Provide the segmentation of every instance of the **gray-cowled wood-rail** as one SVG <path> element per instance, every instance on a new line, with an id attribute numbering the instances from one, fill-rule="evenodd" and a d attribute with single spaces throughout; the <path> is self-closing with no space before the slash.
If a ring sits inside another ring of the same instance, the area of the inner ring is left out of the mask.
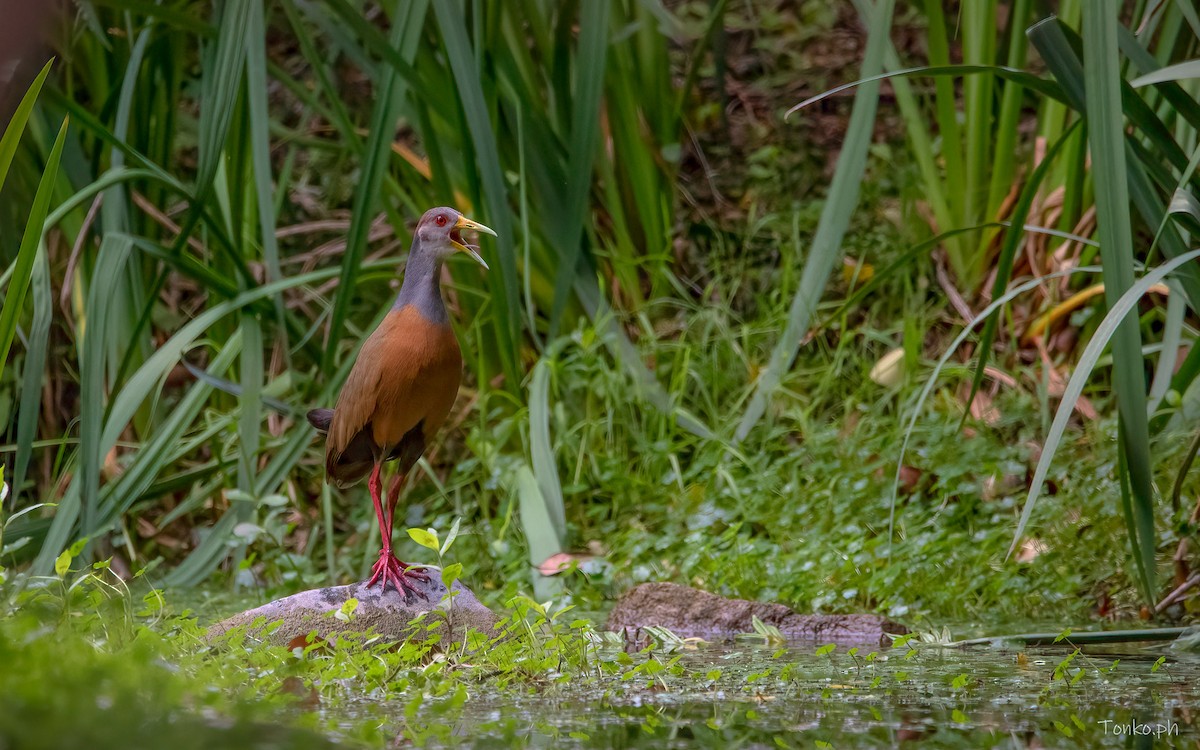
<path id="1" fill-rule="evenodd" d="M 344 489 L 369 475 L 368 484 L 382 535 L 382 547 L 368 586 L 380 581 L 385 590 L 389 581 L 403 594 L 417 590 L 405 582 L 408 577 L 428 580 L 421 570 L 410 570 L 392 554 L 393 518 L 403 481 L 448 415 L 456 398 L 462 373 L 461 352 L 441 296 L 440 273 L 443 260 L 462 251 L 487 268 L 476 247 L 466 244 L 461 234 L 464 229 L 496 235 L 491 229 L 468 219 L 452 208 L 441 207 L 428 210 L 417 224 L 400 291 L 391 310 L 363 344 L 333 409 L 314 409 L 308 412 L 308 421 L 325 436 L 327 480 Z M 396 460 L 398 469 L 389 488 L 386 509 L 383 501 L 381 471 L 384 462 Z"/>

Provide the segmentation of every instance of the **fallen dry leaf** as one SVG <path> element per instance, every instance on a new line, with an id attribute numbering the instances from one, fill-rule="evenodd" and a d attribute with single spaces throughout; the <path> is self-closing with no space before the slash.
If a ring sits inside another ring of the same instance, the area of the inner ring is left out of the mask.
<path id="1" fill-rule="evenodd" d="M 982 496 L 985 501 L 990 501 L 1011 495 L 1026 489 L 1025 477 L 1014 474 L 991 474 L 983 481 Z"/>
<path id="2" fill-rule="evenodd" d="M 1048 546 L 1042 540 L 1035 538 L 1028 538 L 1023 542 L 1021 547 L 1016 556 L 1017 562 L 1026 563 L 1033 561 L 1039 555 L 1048 550 Z"/>
<path id="3" fill-rule="evenodd" d="M 551 556 L 537 566 L 539 573 L 544 576 L 552 576 L 557 575 L 570 569 L 576 564 L 592 559 L 593 555 L 573 553 L 561 552 Z"/>
<path id="4" fill-rule="evenodd" d="M 904 375 L 904 350 L 901 346 L 893 349 L 880 358 L 870 371 L 869 376 L 872 381 L 885 387 L 894 387 L 902 383 Z"/>

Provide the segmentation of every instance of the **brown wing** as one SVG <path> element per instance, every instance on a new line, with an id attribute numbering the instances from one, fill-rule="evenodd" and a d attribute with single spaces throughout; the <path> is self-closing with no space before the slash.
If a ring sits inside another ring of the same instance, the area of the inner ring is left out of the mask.
<path id="1" fill-rule="evenodd" d="M 368 472 L 375 461 L 387 459 L 410 431 L 420 427 L 422 445 L 442 424 L 453 405 L 461 377 L 462 360 L 458 344 L 450 326 L 431 323 L 412 308 L 407 307 L 388 315 L 362 346 L 351 372 L 339 395 L 329 427 L 326 450 L 326 468 L 331 479 L 341 486 L 357 482 Z"/>

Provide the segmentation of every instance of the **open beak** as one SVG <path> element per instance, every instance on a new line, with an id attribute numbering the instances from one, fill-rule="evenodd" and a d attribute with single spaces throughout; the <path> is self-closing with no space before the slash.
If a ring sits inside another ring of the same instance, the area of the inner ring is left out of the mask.
<path id="1" fill-rule="evenodd" d="M 488 227 L 460 215 L 458 220 L 450 234 L 451 242 L 457 250 L 467 254 L 486 269 L 490 269 L 488 265 L 478 253 L 478 246 L 468 244 L 462 239 L 461 230 L 467 229 L 496 236 L 496 232 Z"/>

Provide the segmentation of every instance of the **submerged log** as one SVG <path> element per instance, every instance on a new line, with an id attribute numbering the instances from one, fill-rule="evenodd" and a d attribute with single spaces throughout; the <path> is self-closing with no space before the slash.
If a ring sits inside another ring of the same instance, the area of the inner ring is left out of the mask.
<path id="1" fill-rule="evenodd" d="M 452 597 L 444 597 L 447 591 L 437 568 L 428 568 L 429 582 L 411 581 L 418 594 L 403 595 L 392 587 L 383 590 L 379 585 L 367 586 L 365 582 L 301 592 L 235 615 L 211 626 L 206 636 L 211 639 L 243 626 L 248 637 L 279 645 L 303 645 L 307 636 L 315 631 L 318 640 L 325 640 L 339 633 L 365 633 L 369 631 L 390 640 L 403 640 L 421 628 L 461 641 L 470 628 L 491 636 L 499 618 L 458 581 L 454 582 Z M 350 599 L 358 600 L 351 613 L 338 616 Z M 422 614 L 427 615 L 416 626 L 411 622 Z"/>
<path id="2" fill-rule="evenodd" d="M 689 587 L 671 583 L 643 583 L 625 594 L 610 613 L 606 625 L 606 630 L 618 632 L 653 626 L 665 628 L 682 637 L 721 638 L 754 632 L 753 621 L 755 617 L 763 623 L 778 628 L 781 634 L 791 640 L 811 641 L 823 644 L 886 646 L 892 642 L 888 635 L 904 635 L 908 629 L 879 615 L 803 615 L 779 604 L 727 598 Z"/>

